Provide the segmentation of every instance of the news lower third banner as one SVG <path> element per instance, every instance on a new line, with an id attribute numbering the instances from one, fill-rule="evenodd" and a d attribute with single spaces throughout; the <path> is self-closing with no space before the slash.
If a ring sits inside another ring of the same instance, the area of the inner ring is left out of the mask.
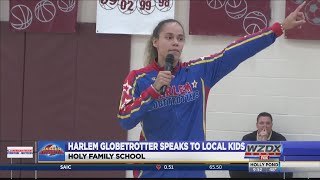
<path id="1" fill-rule="evenodd" d="M 19 146 L 20 141 L 7 147 L 7 158 L 11 159 L 10 163 L 4 164 L 0 164 L 0 170 L 106 170 L 151 170 L 155 171 L 186 170 L 225 170 L 248 171 L 253 173 L 294 172 L 320 172 L 320 142 L 316 141 L 303 141 L 265 142 L 229 141 L 175 142 L 117 141 L 40 141 L 33 143 L 35 146 Z M 26 163 L 22 163 L 16 159 L 27 158 Z"/>
<path id="2" fill-rule="evenodd" d="M 37 145 L 38 158 L 37 159 L 38 163 L 101 163 L 215 163 L 248 163 L 255 160 L 260 161 L 320 161 L 320 142 L 302 141 L 267 142 L 221 141 L 185 142 L 169 142 L 125 141 L 120 142 L 110 141 L 39 141 Z"/>

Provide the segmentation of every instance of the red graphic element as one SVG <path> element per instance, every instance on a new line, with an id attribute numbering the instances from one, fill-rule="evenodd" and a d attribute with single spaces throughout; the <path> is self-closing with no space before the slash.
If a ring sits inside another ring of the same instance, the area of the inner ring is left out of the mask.
<path id="1" fill-rule="evenodd" d="M 267 155 L 262 155 L 261 157 L 260 155 L 260 160 L 269 160 L 271 158 Z"/>
<path id="2" fill-rule="evenodd" d="M 156 169 L 159 170 L 161 169 L 161 165 L 159 163 L 157 166 L 156 164 Z"/>
<path id="3" fill-rule="evenodd" d="M 77 8 L 78 0 L 10 0 L 10 15 L 9 19 L 10 25 L 10 30 L 13 31 L 42 32 L 75 32 L 76 30 Z"/>
<path id="4" fill-rule="evenodd" d="M 269 156 L 267 157 L 274 156 L 279 156 L 282 154 L 278 152 L 245 152 L 245 155 L 246 157 L 249 156 L 247 157 L 252 156 L 260 156 L 261 159 L 261 156 Z"/>
<path id="5" fill-rule="evenodd" d="M 196 35 L 222 35 L 243 36 L 249 34 L 255 33 L 269 26 L 269 22 L 271 18 L 271 13 L 270 0 L 256 1 L 258 0 L 208 0 L 204 1 L 194 0 L 190 0 L 190 10 L 189 27 L 190 31 L 189 34 Z"/>
<path id="6" fill-rule="evenodd" d="M 302 11 L 304 14 L 306 18 L 306 23 L 304 24 L 300 27 L 293 29 L 291 29 L 285 32 L 285 35 L 287 39 L 297 39 L 316 40 L 320 40 L 320 0 L 308 0 L 306 4 Z M 286 16 L 287 16 L 297 8 L 303 1 L 296 0 L 294 1 L 290 1 L 286 0 Z"/>

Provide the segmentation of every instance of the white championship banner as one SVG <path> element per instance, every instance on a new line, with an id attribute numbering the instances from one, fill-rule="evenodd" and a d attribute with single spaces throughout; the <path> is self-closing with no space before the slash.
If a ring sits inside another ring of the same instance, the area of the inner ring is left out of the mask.
<path id="1" fill-rule="evenodd" d="M 157 24 L 162 20 L 171 18 L 172 19 L 174 18 L 175 0 L 98 0 L 97 3 L 96 33 L 121 34 L 129 34 L 146 35 L 150 35 Z"/>

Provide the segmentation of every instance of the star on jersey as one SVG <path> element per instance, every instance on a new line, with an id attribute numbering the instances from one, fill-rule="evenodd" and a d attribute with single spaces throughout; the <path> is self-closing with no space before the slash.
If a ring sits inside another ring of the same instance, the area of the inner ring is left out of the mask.
<path id="1" fill-rule="evenodd" d="M 125 97 L 124 104 L 129 104 L 129 102 L 133 99 L 126 99 Z"/>
<path id="2" fill-rule="evenodd" d="M 192 84 L 193 88 L 197 88 L 197 84 L 198 82 L 194 80 L 191 84 Z"/>
<path id="3" fill-rule="evenodd" d="M 125 106 L 125 105 L 129 104 L 132 100 L 133 99 L 129 99 L 125 98 L 123 103 L 121 107 L 122 110 Z"/>
<path id="4" fill-rule="evenodd" d="M 129 93 L 129 92 L 132 88 L 132 87 L 128 82 L 128 80 L 123 86 L 123 91 L 125 91 L 128 95 Z"/>

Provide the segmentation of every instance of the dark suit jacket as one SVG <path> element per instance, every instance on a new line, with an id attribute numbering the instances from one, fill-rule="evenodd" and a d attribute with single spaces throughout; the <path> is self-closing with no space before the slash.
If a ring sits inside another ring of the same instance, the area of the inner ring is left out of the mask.
<path id="1" fill-rule="evenodd" d="M 282 179 L 284 178 L 284 174 L 286 179 L 291 178 L 293 177 L 293 173 L 250 173 L 245 171 L 229 171 L 230 177 L 233 178 L 282 178 Z M 286 138 L 282 135 L 274 131 L 272 131 L 272 134 L 270 138 L 270 141 L 286 141 Z M 257 131 L 255 131 L 246 135 L 242 138 L 242 141 L 257 141 L 256 136 L 257 138 Z"/>

